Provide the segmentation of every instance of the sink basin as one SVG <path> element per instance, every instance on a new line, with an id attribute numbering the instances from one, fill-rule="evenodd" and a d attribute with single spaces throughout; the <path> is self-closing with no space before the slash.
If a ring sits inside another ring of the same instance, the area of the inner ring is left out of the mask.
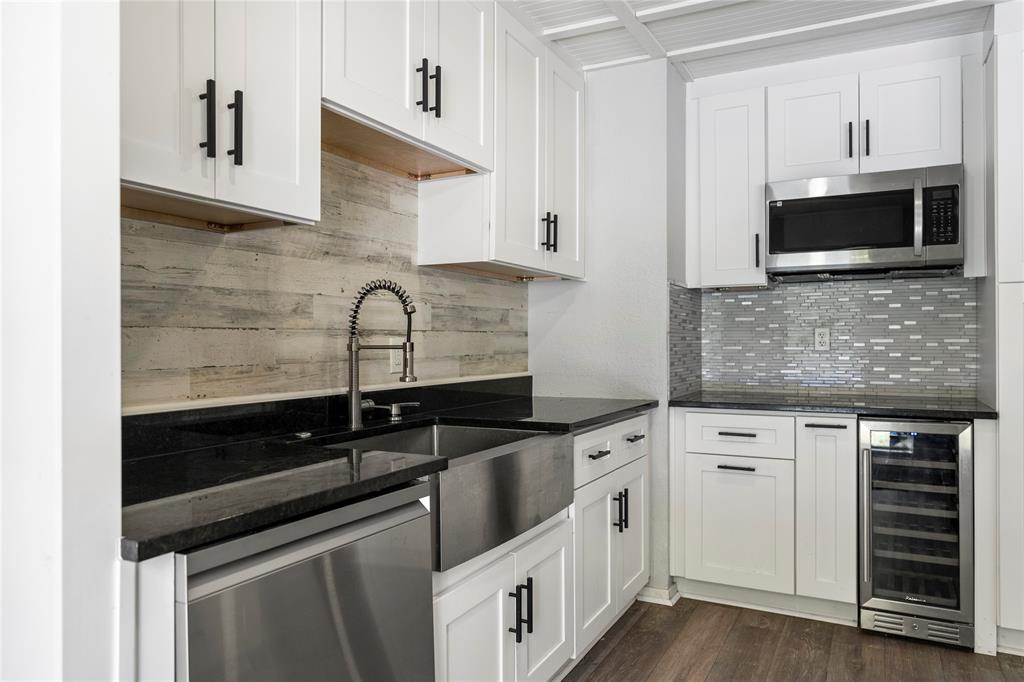
<path id="1" fill-rule="evenodd" d="M 366 451 L 371 450 L 439 456 L 455 459 L 487 451 L 497 447 L 537 437 L 537 432 L 507 429 L 434 425 L 426 427 L 416 428 L 337 444 L 328 447 L 355 449 Z"/>
<path id="2" fill-rule="evenodd" d="M 364 452 L 381 451 L 448 457 L 450 468 L 431 477 L 431 513 L 434 570 L 445 571 L 506 542 L 564 510 L 573 500 L 573 449 L 572 436 L 511 429 L 435 425 L 408 429 L 387 434 L 332 444 L 326 447 L 360 450 Z"/>

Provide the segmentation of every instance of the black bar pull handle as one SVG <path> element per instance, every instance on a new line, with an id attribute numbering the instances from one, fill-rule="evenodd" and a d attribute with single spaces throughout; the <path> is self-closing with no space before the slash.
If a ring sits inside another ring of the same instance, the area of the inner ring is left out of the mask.
<path id="1" fill-rule="evenodd" d="M 620 533 L 624 532 L 625 524 L 623 515 L 624 509 L 624 501 L 625 499 L 621 493 L 614 496 L 612 499 L 617 502 L 618 512 L 618 522 L 613 522 L 613 526 L 618 528 L 618 532 Z"/>
<path id="2" fill-rule="evenodd" d="M 726 465 L 721 465 L 721 464 L 716 467 L 722 470 L 739 471 L 748 472 L 755 472 L 757 468 L 753 467 L 742 466 Z"/>
<path id="3" fill-rule="evenodd" d="M 421 107 L 422 112 L 427 112 L 430 110 L 428 100 L 428 80 L 429 76 L 428 71 L 428 67 L 429 63 L 427 58 L 423 58 L 420 67 L 416 68 L 415 72 L 421 74 L 421 95 L 422 99 L 416 102 L 416 105 Z"/>
<path id="4" fill-rule="evenodd" d="M 623 521 L 624 526 L 627 530 L 629 527 L 629 492 L 628 488 L 624 488 L 622 493 L 625 510 L 624 512 Z"/>
<path id="5" fill-rule="evenodd" d="M 545 217 L 541 219 L 541 222 L 545 224 L 545 238 L 541 245 L 546 251 L 550 250 L 552 243 L 551 235 L 552 215 L 550 211 L 546 212 Z"/>
<path id="6" fill-rule="evenodd" d="M 552 245 L 552 251 L 557 253 L 558 249 L 558 213 L 553 214 L 552 230 L 553 234 Z"/>
<path id="7" fill-rule="evenodd" d="M 527 597 L 527 613 L 525 621 L 527 633 L 532 635 L 533 631 L 533 577 L 527 577 L 525 588 Z"/>
<path id="8" fill-rule="evenodd" d="M 845 430 L 849 427 L 843 424 L 827 424 L 807 423 L 804 428 L 830 429 Z"/>
<path id="9" fill-rule="evenodd" d="M 429 78 L 435 81 L 435 92 L 434 94 L 435 102 L 434 106 L 429 107 L 428 111 L 433 111 L 436 118 L 441 118 L 442 79 L 441 74 L 442 70 L 440 66 L 435 66 L 434 74 L 430 74 Z"/>
<path id="10" fill-rule="evenodd" d="M 588 458 L 592 460 L 600 460 L 609 456 L 613 451 L 609 449 L 607 450 L 599 450 L 595 453 L 587 454 Z"/>
<path id="11" fill-rule="evenodd" d="M 234 148 L 227 151 L 228 156 L 233 156 L 233 160 L 234 165 L 239 166 L 243 165 L 243 151 L 244 147 L 243 126 L 243 92 L 235 89 L 233 102 L 227 105 L 228 109 L 234 110 Z"/>
<path id="12" fill-rule="evenodd" d="M 206 105 L 206 141 L 199 143 L 199 147 L 206 150 L 206 154 L 207 158 L 215 158 L 216 154 L 216 91 L 214 79 L 207 79 L 205 92 L 199 95 L 199 99 L 205 101 Z"/>
<path id="13" fill-rule="evenodd" d="M 865 123 L 865 156 L 870 156 L 870 120 L 866 118 Z"/>
<path id="14" fill-rule="evenodd" d="M 508 631 L 515 634 L 516 638 L 516 643 L 522 643 L 523 634 L 522 631 L 522 625 L 524 621 L 522 617 L 522 595 L 523 585 L 517 585 L 514 591 L 507 594 L 516 600 L 515 613 L 515 626 L 508 629 Z"/>
<path id="15" fill-rule="evenodd" d="M 626 438 L 627 442 L 631 443 L 635 443 L 643 440 L 647 436 L 644 434 L 635 434 L 637 435 L 630 436 Z"/>
<path id="16" fill-rule="evenodd" d="M 848 158 L 853 158 L 853 123 L 851 120 L 848 124 Z"/>
<path id="17" fill-rule="evenodd" d="M 718 434 L 719 436 L 730 437 L 757 438 L 757 434 L 755 433 L 736 432 L 726 431 L 719 431 Z"/>
<path id="18" fill-rule="evenodd" d="M 756 232 L 754 236 L 755 264 L 755 268 L 760 268 L 760 234 Z"/>

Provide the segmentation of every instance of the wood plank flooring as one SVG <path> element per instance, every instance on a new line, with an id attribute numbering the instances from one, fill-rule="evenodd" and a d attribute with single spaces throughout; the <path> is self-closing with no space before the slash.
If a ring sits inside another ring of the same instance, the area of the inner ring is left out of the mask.
<path id="1" fill-rule="evenodd" d="M 790 681 L 798 680 L 924 682 L 982 681 L 1024 681 L 1024 658 L 1000 654 L 997 658 L 930 643 L 866 633 L 856 628 L 705 602 L 682 599 L 673 607 L 636 602 L 566 677 L 566 681 L 701 680 L 728 682 L 747 680 Z"/>

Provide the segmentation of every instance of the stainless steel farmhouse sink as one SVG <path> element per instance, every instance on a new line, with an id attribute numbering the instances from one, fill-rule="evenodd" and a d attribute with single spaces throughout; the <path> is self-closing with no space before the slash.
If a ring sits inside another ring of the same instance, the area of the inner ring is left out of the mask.
<path id="1" fill-rule="evenodd" d="M 572 502 L 573 484 L 572 439 L 570 435 L 541 434 L 522 430 L 434 425 L 335 444 L 329 447 L 374 451 L 382 451 L 443 456 L 449 459 L 449 469 L 432 477 L 431 492 L 433 555 L 435 571 L 447 570 L 511 539 L 564 509 Z"/>

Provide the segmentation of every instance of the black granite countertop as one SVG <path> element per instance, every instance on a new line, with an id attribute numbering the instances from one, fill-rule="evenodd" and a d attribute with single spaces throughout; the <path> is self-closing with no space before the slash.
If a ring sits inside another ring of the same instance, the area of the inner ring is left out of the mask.
<path id="1" fill-rule="evenodd" d="M 564 398 L 499 395 L 499 399 L 476 403 L 468 399 L 425 401 L 434 410 L 410 415 L 395 425 L 386 418 L 369 419 L 355 431 L 339 420 L 341 410 L 320 404 L 325 398 L 125 418 L 123 476 L 122 557 L 137 562 L 171 551 L 184 551 L 334 508 L 391 489 L 447 468 L 447 459 L 435 456 L 378 452 L 367 453 L 357 460 L 344 442 L 418 426 L 440 424 L 569 433 L 642 413 L 657 406 L 656 400 Z M 396 395 L 387 395 L 390 400 L 407 399 Z"/>
<path id="2" fill-rule="evenodd" d="M 700 391 L 674 397 L 668 402 L 671 407 L 685 407 L 723 409 L 768 410 L 825 413 L 854 414 L 865 417 L 885 417 L 953 420 L 994 419 L 998 416 L 993 408 L 975 399 L 941 398 L 922 396 L 863 395 L 846 393 L 838 394 L 824 394 L 792 395 L 764 392 L 734 392 Z"/>

